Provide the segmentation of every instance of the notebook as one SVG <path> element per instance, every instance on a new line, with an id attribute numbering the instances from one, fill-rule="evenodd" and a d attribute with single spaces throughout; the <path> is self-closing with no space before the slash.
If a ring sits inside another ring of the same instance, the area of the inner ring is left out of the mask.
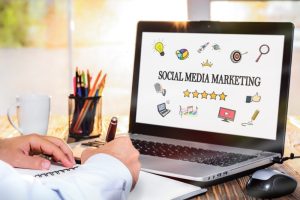
<path id="1" fill-rule="evenodd" d="M 133 200 L 140 199 L 138 200 L 159 199 L 166 200 L 172 199 L 177 200 L 186 199 L 206 192 L 207 190 L 199 187 L 178 181 L 164 177 L 145 172 L 141 171 L 139 176 L 139 180 L 134 189 L 129 195 L 128 199 Z M 72 173 L 76 173 L 76 169 L 80 167 L 80 165 L 77 165 L 72 168 L 65 168 L 61 166 L 55 165 L 51 165 L 51 167 L 48 171 L 36 170 L 25 169 L 15 168 L 19 173 L 33 176 L 37 178 L 45 178 L 55 176 L 62 177 Z M 156 186 L 159 185 L 159 188 Z"/>

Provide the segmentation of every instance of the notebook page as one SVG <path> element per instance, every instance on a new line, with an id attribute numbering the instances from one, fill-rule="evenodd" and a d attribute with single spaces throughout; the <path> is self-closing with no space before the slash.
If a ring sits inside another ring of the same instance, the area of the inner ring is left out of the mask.
<path id="1" fill-rule="evenodd" d="M 157 175 L 141 171 L 140 173 L 138 182 L 133 191 L 129 195 L 128 200 L 151 200 L 156 199 L 177 200 L 186 199 L 206 192 L 208 190 L 196 186 L 178 181 Z"/>
<path id="2" fill-rule="evenodd" d="M 165 199 L 180 200 L 189 198 L 206 192 L 207 190 L 203 188 L 171 179 L 157 175 L 141 171 L 139 177 L 139 179 L 136 185 L 134 190 L 128 195 L 128 200 L 135 200 L 137 199 L 142 200 Z M 62 166 L 52 164 L 49 170 L 35 170 L 15 168 L 20 174 L 25 174 L 37 177 L 45 178 L 55 176 L 66 175 L 70 173 L 74 173 L 79 165 L 77 165 L 72 168 L 66 168 Z M 37 176 L 41 174 L 43 176 Z M 47 174 L 47 176 L 44 175 Z"/>

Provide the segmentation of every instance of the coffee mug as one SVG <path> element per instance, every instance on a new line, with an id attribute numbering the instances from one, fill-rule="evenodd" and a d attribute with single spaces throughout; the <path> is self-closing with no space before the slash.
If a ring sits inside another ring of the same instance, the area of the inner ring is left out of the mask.
<path id="1" fill-rule="evenodd" d="M 47 134 L 48 126 L 50 111 L 50 96 L 44 95 L 30 94 L 32 95 L 24 95 L 16 98 L 16 103 L 9 107 L 7 114 L 8 119 L 12 126 L 16 129 L 22 134 L 26 135 L 27 134 L 35 133 L 44 135 Z M 13 122 L 12 117 L 12 111 L 16 109 L 17 111 L 17 116 L 18 126 Z"/>

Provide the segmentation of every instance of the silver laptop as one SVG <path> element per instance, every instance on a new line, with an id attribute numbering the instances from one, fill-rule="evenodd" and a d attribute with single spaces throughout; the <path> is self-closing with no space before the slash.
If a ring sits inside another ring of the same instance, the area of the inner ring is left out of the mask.
<path id="1" fill-rule="evenodd" d="M 129 130 L 134 145 L 141 153 L 142 170 L 150 172 L 189 181 L 194 181 L 200 185 L 210 185 L 241 176 L 261 167 L 265 167 L 272 164 L 272 158 L 283 156 L 286 123 L 294 25 L 290 23 L 211 22 L 139 22 L 137 30 Z"/>

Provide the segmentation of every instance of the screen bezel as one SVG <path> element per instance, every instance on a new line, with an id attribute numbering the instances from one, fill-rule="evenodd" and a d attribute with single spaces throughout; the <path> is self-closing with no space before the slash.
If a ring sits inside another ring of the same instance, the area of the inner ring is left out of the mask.
<path id="1" fill-rule="evenodd" d="M 149 22 L 143 21 L 138 23 L 137 29 L 135 53 L 131 102 L 129 126 L 129 133 L 148 135 L 184 140 L 215 144 L 253 149 L 274 152 L 283 154 L 284 148 L 288 103 L 289 90 L 291 67 L 291 63 L 293 44 L 294 24 L 287 22 L 215 22 L 210 21 L 196 22 Z M 234 34 L 276 35 L 284 35 L 284 44 L 281 81 L 279 103 L 279 107 L 276 140 L 265 139 L 241 136 L 210 132 L 168 127 L 148 124 L 138 123 L 136 121 L 137 102 L 139 74 L 141 51 L 142 33 L 145 32 L 198 33 Z"/>

